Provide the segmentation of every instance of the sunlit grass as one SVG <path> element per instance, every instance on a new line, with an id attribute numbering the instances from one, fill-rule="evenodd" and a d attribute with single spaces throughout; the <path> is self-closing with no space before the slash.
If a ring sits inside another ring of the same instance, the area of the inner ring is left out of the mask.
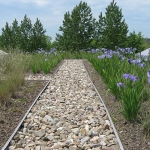
<path id="1" fill-rule="evenodd" d="M 29 66 L 27 64 L 27 58 L 20 54 L 11 54 L 4 56 L 0 56 L 0 89 L 0 104 L 6 105 L 9 102 L 11 94 L 16 91 L 17 88 L 24 83 L 25 72 L 27 68 L 25 67 Z"/>

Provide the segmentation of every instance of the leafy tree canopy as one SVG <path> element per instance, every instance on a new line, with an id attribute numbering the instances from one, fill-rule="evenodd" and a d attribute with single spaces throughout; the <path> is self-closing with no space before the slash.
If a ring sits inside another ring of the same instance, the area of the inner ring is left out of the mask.
<path id="1" fill-rule="evenodd" d="M 63 24 L 58 30 L 62 32 L 62 36 L 61 34 L 56 34 L 56 41 L 59 42 L 59 48 L 61 48 L 63 50 L 79 51 L 80 50 L 89 48 L 91 40 L 94 38 L 95 34 L 95 20 L 92 16 L 91 10 L 90 6 L 87 5 L 87 3 L 81 1 L 79 4 L 80 5 L 76 5 L 71 13 L 71 15 L 68 11 L 64 16 L 64 19 Z"/>

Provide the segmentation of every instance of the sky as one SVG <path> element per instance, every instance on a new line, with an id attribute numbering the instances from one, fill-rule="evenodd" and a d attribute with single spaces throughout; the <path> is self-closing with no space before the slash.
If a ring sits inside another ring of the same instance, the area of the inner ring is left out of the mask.
<path id="1" fill-rule="evenodd" d="M 17 20 L 19 24 L 23 19 L 25 15 L 26 14 L 28 18 L 32 19 L 31 20 L 31 23 L 34 24 L 37 18 L 40 20 L 46 32 L 45 34 L 51 37 L 52 37 L 52 41 L 54 41 L 56 36 L 56 33 L 61 33 L 58 28 L 63 25 L 62 24 L 64 19 L 64 14 L 69 11 L 71 13 L 74 7 L 80 3 L 80 0 L 0 0 L 0 34 L 2 33 L 1 29 L 6 26 L 6 22 L 8 22 L 10 27 L 15 19 Z M 123 18 L 128 26 L 129 33 L 134 31 L 137 33 L 142 31 L 142 35 L 146 38 L 150 38 L 150 1 L 148 0 L 115 0 L 115 1 L 121 10 L 122 9 Z M 93 16 L 97 21 L 98 19 L 101 11 L 104 16 L 106 11 L 106 7 L 113 1 L 111 0 L 84 0 L 90 7 L 92 11 Z"/>

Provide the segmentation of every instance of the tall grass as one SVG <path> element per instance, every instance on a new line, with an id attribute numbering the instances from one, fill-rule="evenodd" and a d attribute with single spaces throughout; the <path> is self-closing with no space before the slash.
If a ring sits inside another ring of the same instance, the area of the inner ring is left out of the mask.
<path id="1" fill-rule="evenodd" d="M 36 53 L 32 55 L 31 56 L 31 60 L 29 64 L 29 67 L 31 71 L 35 74 L 43 71 L 46 74 L 50 72 L 63 58 L 63 56 L 61 55 L 57 55 L 55 56 L 54 54 L 48 55 L 43 54 L 45 53 L 40 54 Z"/>
<path id="2" fill-rule="evenodd" d="M 24 83 L 25 72 L 27 68 L 25 67 L 29 66 L 27 64 L 27 58 L 20 54 L 7 54 L 9 55 L 1 56 L 0 57 L 0 104 L 6 105 L 6 104 L 10 102 L 10 97 L 13 92 L 15 92 L 15 91 L 20 85 Z"/>
<path id="3" fill-rule="evenodd" d="M 48 55 L 44 53 L 38 54 L 39 53 L 35 53 L 32 55 L 30 57 L 29 69 L 35 74 L 40 72 L 44 72 L 46 74 L 50 72 L 58 63 L 64 59 L 77 59 L 86 58 L 86 54 L 88 53 L 84 52 L 79 52 L 81 53 L 77 52 L 72 53 L 70 52 L 57 52 L 57 54 L 50 54 Z"/>
<path id="4" fill-rule="evenodd" d="M 131 64 L 128 62 L 128 58 L 124 58 L 122 62 L 117 55 L 113 55 L 113 57 L 109 58 L 98 59 L 93 55 L 94 56 L 89 56 L 88 60 L 89 60 L 102 77 L 107 86 L 120 102 L 121 106 L 121 110 L 120 110 L 124 116 L 127 120 L 134 120 L 136 119 L 140 109 L 141 105 L 142 102 L 150 96 L 148 91 L 149 91 L 147 78 L 147 72 L 150 66 L 149 67 L 149 62 L 142 61 L 147 65 L 143 67 L 141 67 L 137 64 Z M 137 76 L 136 81 L 133 81 L 129 79 L 131 78 L 126 79 L 122 76 L 125 74 L 130 74 L 130 77 Z M 133 55 L 131 55 L 132 59 L 135 59 Z M 118 87 L 118 83 L 123 86 Z"/>

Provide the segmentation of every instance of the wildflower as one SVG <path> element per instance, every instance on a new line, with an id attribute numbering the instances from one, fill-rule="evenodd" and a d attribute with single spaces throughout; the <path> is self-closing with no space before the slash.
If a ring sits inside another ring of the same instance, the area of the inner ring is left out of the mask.
<path id="1" fill-rule="evenodd" d="M 150 83 L 150 77 L 148 77 L 148 83 Z"/>
<path id="2" fill-rule="evenodd" d="M 100 50 L 101 49 L 96 49 L 96 52 L 99 52 Z"/>
<path id="3" fill-rule="evenodd" d="M 132 60 L 131 58 L 128 58 L 128 63 L 131 64 Z"/>
<path id="4" fill-rule="evenodd" d="M 127 73 L 123 74 L 123 78 L 127 79 L 130 75 L 131 74 L 125 74 Z"/>
<path id="5" fill-rule="evenodd" d="M 106 57 L 105 55 L 102 55 L 97 57 L 100 59 L 102 59 Z"/>
<path id="6" fill-rule="evenodd" d="M 135 82 L 136 81 L 138 77 L 136 76 L 130 75 L 129 77 L 132 82 Z"/>
<path id="7" fill-rule="evenodd" d="M 107 49 L 106 48 L 102 48 L 102 51 L 107 51 Z"/>
<path id="8" fill-rule="evenodd" d="M 119 82 L 118 84 L 117 82 L 117 87 L 120 88 L 121 87 L 125 87 L 125 84 L 121 82 Z"/>
<path id="9" fill-rule="evenodd" d="M 110 54 L 106 55 L 106 58 L 111 58 L 112 56 L 113 55 L 108 55 Z"/>
<path id="10" fill-rule="evenodd" d="M 130 63 L 135 64 L 141 63 L 141 59 L 137 59 L 135 60 L 131 60 Z"/>
<path id="11" fill-rule="evenodd" d="M 135 48 L 131 49 L 135 52 L 137 49 L 138 48 Z"/>
<path id="12" fill-rule="evenodd" d="M 120 61 L 124 61 L 125 58 L 120 55 L 119 57 Z"/>
<path id="13" fill-rule="evenodd" d="M 96 50 L 95 49 L 91 49 L 90 53 L 91 52 L 92 53 L 96 53 Z"/>
<path id="14" fill-rule="evenodd" d="M 123 53 L 126 51 L 122 48 L 119 48 L 118 46 L 118 50 Z"/>
<path id="15" fill-rule="evenodd" d="M 147 65 L 144 63 L 139 63 L 138 66 L 143 67 Z"/>
<path id="16" fill-rule="evenodd" d="M 150 68 L 147 73 L 148 78 L 150 78 Z"/>
<path id="17" fill-rule="evenodd" d="M 132 53 L 132 48 L 125 48 L 125 53 L 127 53 L 132 54 L 133 52 Z"/>

